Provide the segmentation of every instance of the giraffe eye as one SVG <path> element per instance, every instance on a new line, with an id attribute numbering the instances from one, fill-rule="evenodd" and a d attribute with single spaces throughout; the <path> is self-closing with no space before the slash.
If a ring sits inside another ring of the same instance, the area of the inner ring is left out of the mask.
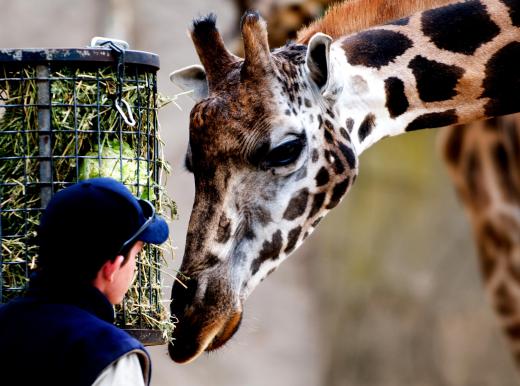
<path id="1" fill-rule="evenodd" d="M 289 140 L 276 147 L 269 152 L 262 163 L 262 167 L 265 169 L 287 166 L 297 161 L 305 145 L 304 138 L 298 138 Z"/>

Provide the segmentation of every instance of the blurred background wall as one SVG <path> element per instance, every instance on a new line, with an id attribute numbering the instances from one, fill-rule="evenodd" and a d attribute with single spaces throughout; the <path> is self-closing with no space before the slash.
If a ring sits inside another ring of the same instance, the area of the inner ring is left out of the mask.
<path id="1" fill-rule="evenodd" d="M 169 361 L 165 346 L 151 348 L 154 363 L 153 386 L 176 385 L 254 386 L 258 385 L 333 386 L 340 385 L 505 386 L 518 384 L 519 378 L 483 292 L 469 227 L 435 149 L 435 131 L 426 131 L 384 141 L 362 155 L 359 179 L 344 203 L 329 215 L 301 249 L 255 291 L 247 302 L 243 326 L 234 339 L 222 350 L 202 357 L 191 364 L 181 366 Z M 169 71 L 199 62 L 186 32 L 192 17 L 216 11 L 220 30 L 231 41 L 237 26 L 237 7 L 232 0 L 0 0 L 0 47 L 79 47 L 87 45 L 94 35 L 107 35 L 127 40 L 132 48 L 160 54 L 159 90 L 171 96 L 179 91 L 168 80 Z M 182 163 L 187 144 L 189 111 L 193 103 L 186 97 L 179 98 L 182 112 L 171 105 L 161 111 L 160 118 L 168 159 L 174 168 L 167 187 L 179 206 L 179 218 L 173 223 L 173 237 L 179 252 L 168 270 L 173 274 L 180 263 L 193 195 L 193 178 L 183 170 Z M 255 0 L 261 8 L 263 0 Z"/>

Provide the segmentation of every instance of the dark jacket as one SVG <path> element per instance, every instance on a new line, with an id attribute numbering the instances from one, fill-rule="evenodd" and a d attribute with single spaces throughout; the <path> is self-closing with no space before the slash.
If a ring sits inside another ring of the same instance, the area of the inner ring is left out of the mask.
<path id="1" fill-rule="evenodd" d="M 114 317 L 113 307 L 102 293 L 92 286 L 86 286 L 72 290 L 68 288 L 53 290 L 34 286 L 28 294 L 0 307 L 0 385 L 7 385 L 91 385 L 105 368 L 127 353 L 138 352 L 145 381 L 148 385 L 151 372 L 150 359 L 142 344 L 123 331 L 113 325 Z"/>

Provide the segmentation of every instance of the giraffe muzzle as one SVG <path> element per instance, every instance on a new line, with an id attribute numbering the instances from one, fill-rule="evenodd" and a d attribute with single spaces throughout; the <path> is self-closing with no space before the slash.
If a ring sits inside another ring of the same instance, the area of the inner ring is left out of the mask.
<path id="1" fill-rule="evenodd" d="M 202 352 L 216 350 L 225 344 L 239 328 L 242 317 L 242 307 L 235 302 L 227 286 L 218 280 L 213 280 L 206 290 L 200 290 L 204 287 L 198 279 L 187 280 L 187 289 L 176 283 L 172 290 L 172 304 L 171 313 L 178 321 L 168 348 L 170 357 L 177 363 L 188 363 L 197 358 Z"/>
<path id="2" fill-rule="evenodd" d="M 188 363 L 194 360 L 205 351 L 214 351 L 221 347 L 235 334 L 239 327 L 242 319 L 242 312 L 238 311 L 233 313 L 230 317 L 217 318 L 205 326 L 199 323 L 191 324 L 189 320 L 181 320 L 175 330 L 172 342 L 169 343 L 168 349 L 170 357 L 177 363 Z"/>

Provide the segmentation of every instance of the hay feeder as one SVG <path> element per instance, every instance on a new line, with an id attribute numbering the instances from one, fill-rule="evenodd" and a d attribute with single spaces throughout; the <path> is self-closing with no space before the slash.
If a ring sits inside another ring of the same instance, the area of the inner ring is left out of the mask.
<path id="1" fill-rule="evenodd" d="M 32 270 L 37 266 L 36 229 L 42 212 L 54 193 L 82 179 L 106 175 L 121 180 L 135 195 L 149 200 L 155 205 L 157 212 L 170 219 L 175 206 L 164 191 L 164 173 L 168 168 L 162 157 L 162 144 L 159 138 L 157 112 L 159 102 L 156 73 L 159 68 L 159 58 L 156 54 L 127 50 L 127 45 L 104 39 L 101 46 L 76 49 L 0 49 L 0 304 L 24 293 Z M 161 344 L 172 328 L 161 301 L 161 271 L 164 249 L 148 245 L 138 258 L 138 273 L 136 281 L 121 307 L 116 308 L 117 323 L 146 344 Z"/>

